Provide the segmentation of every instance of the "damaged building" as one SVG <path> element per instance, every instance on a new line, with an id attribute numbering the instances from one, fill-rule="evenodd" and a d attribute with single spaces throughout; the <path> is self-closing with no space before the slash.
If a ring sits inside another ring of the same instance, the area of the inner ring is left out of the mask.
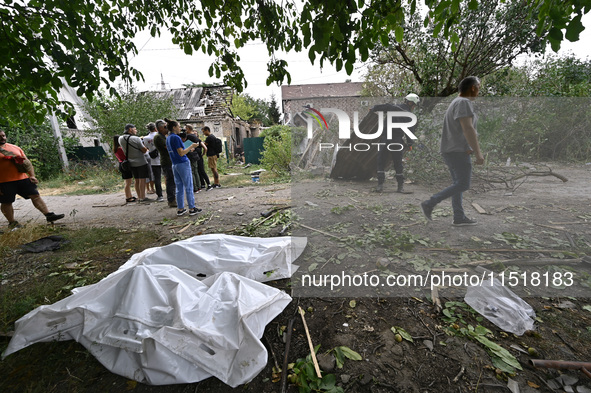
<path id="1" fill-rule="evenodd" d="M 180 110 L 176 120 L 183 126 L 189 124 L 198 130 L 205 126 L 209 127 L 214 135 L 224 141 L 228 153 L 232 158 L 244 152 L 244 138 L 258 137 L 260 130 L 260 125 L 256 123 L 249 123 L 233 115 L 231 108 L 234 92 L 232 88 L 224 85 L 207 86 L 184 88 L 149 92 L 156 97 L 164 99 L 172 98 L 174 105 Z"/>

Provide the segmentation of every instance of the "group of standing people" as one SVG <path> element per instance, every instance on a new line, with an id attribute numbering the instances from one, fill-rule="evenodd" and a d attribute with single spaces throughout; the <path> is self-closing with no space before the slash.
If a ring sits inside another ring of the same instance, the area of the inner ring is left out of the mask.
<path id="1" fill-rule="evenodd" d="M 198 193 L 202 189 L 209 190 L 221 187 L 217 167 L 218 152 L 215 147 L 216 139 L 207 126 L 202 129 L 206 139 L 202 142 L 192 126 L 188 125 L 183 130 L 177 121 L 166 119 L 161 119 L 147 125 L 148 135 L 142 139 L 137 136 L 137 128 L 132 124 L 127 124 L 123 135 L 114 138 L 114 152 L 119 162 L 119 169 L 125 182 L 125 192 L 126 202 L 153 202 L 146 195 L 147 182 L 153 181 L 154 192 L 157 196 L 156 202 L 164 201 L 161 176 L 165 176 L 166 196 L 169 207 L 176 207 L 178 216 L 186 214 L 185 202 L 186 198 L 189 215 L 194 215 L 202 211 L 195 203 L 194 193 Z M 212 185 L 204 167 L 204 155 L 208 160 L 208 166 L 211 170 L 214 178 Z M 132 178 L 135 179 L 135 186 L 137 197 L 132 196 L 131 189 Z"/>

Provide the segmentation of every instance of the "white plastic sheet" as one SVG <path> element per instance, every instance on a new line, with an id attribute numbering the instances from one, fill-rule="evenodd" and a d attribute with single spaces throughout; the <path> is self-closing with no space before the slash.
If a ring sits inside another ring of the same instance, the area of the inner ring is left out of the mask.
<path id="1" fill-rule="evenodd" d="M 298 258 L 305 248 L 307 239 L 300 237 L 286 237 L 264 238 L 247 237 L 217 234 L 198 236 L 161 247 L 147 249 L 140 253 L 133 255 L 127 263 L 121 266 L 120 270 L 139 265 L 166 264 L 172 264 L 194 277 L 201 278 L 210 276 L 222 272 L 229 271 L 260 282 L 268 281 L 291 277 L 298 267 L 292 263 Z"/>
<path id="2" fill-rule="evenodd" d="M 217 273 L 223 269 L 232 270 L 264 280 L 288 277 L 294 272 L 293 260 L 299 256 L 305 246 L 305 239 L 298 238 L 297 245 L 288 238 L 261 239 L 219 235 L 207 235 L 193 238 L 164 247 L 150 249 L 135 255 L 117 271 L 95 284 L 75 289 L 73 295 L 52 305 L 39 307 L 17 321 L 15 334 L 4 353 L 4 357 L 33 343 L 73 339 L 81 343 L 110 371 L 141 382 L 156 385 L 197 382 L 213 375 L 232 387 L 248 382 L 263 369 L 267 361 L 267 352 L 260 340 L 265 326 L 289 304 L 291 298 L 284 292 L 235 273 Z M 200 281 L 196 274 L 208 276 Z"/>
<path id="3" fill-rule="evenodd" d="M 469 305 L 486 318 L 497 326 L 505 331 L 521 336 L 528 330 L 532 330 L 534 327 L 535 312 L 532 307 L 511 290 L 504 286 L 498 279 L 494 278 L 493 280 L 486 280 L 481 285 L 468 287 L 464 300 Z"/>

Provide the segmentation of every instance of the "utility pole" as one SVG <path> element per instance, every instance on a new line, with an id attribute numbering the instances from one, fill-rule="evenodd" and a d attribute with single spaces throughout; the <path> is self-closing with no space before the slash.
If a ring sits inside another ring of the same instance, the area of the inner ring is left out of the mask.
<path id="1" fill-rule="evenodd" d="M 69 170 L 69 164 L 64 145 L 62 136 L 57 117 L 53 111 L 50 118 L 50 122 L 52 127 L 54 136 L 58 142 L 58 149 L 60 157 L 63 167 L 66 171 Z"/>

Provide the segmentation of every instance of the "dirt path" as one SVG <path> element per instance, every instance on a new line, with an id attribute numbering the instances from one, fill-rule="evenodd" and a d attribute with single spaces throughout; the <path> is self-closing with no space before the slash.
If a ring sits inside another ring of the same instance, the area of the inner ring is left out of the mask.
<path id="1" fill-rule="evenodd" d="M 65 218 L 59 221 L 57 225 L 90 226 L 96 227 L 111 226 L 122 228 L 153 228 L 167 232 L 170 226 L 182 225 L 205 215 L 212 216 L 207 228 L 199 228 L 199 231 L 227 231 L 260 216 L 260 213 L 270 209 L 275 205 L 290 204 L 290 185 L 281 184 L 272 186 L 257 186 L 241 188 L 223 188 L 195 194 L 197 206 L 204 210 L 200 215 L 192 217 L 186 216 L 176 217 L 177 209 L 168 207 L 167 202 L 135 203 L 125 203 L 123 193 L 76 196 L 44 196 L 41 190 L 41 195 L 51 211 L 66 214 Z M 21 224 L 26 222 L 43 223 L 45 219 L 33 206 L 30 202 L 19 198 L 14 204 L 16 218 Z M 197 234 L 197 230 L 187 230 L 185 235 Z"/>

